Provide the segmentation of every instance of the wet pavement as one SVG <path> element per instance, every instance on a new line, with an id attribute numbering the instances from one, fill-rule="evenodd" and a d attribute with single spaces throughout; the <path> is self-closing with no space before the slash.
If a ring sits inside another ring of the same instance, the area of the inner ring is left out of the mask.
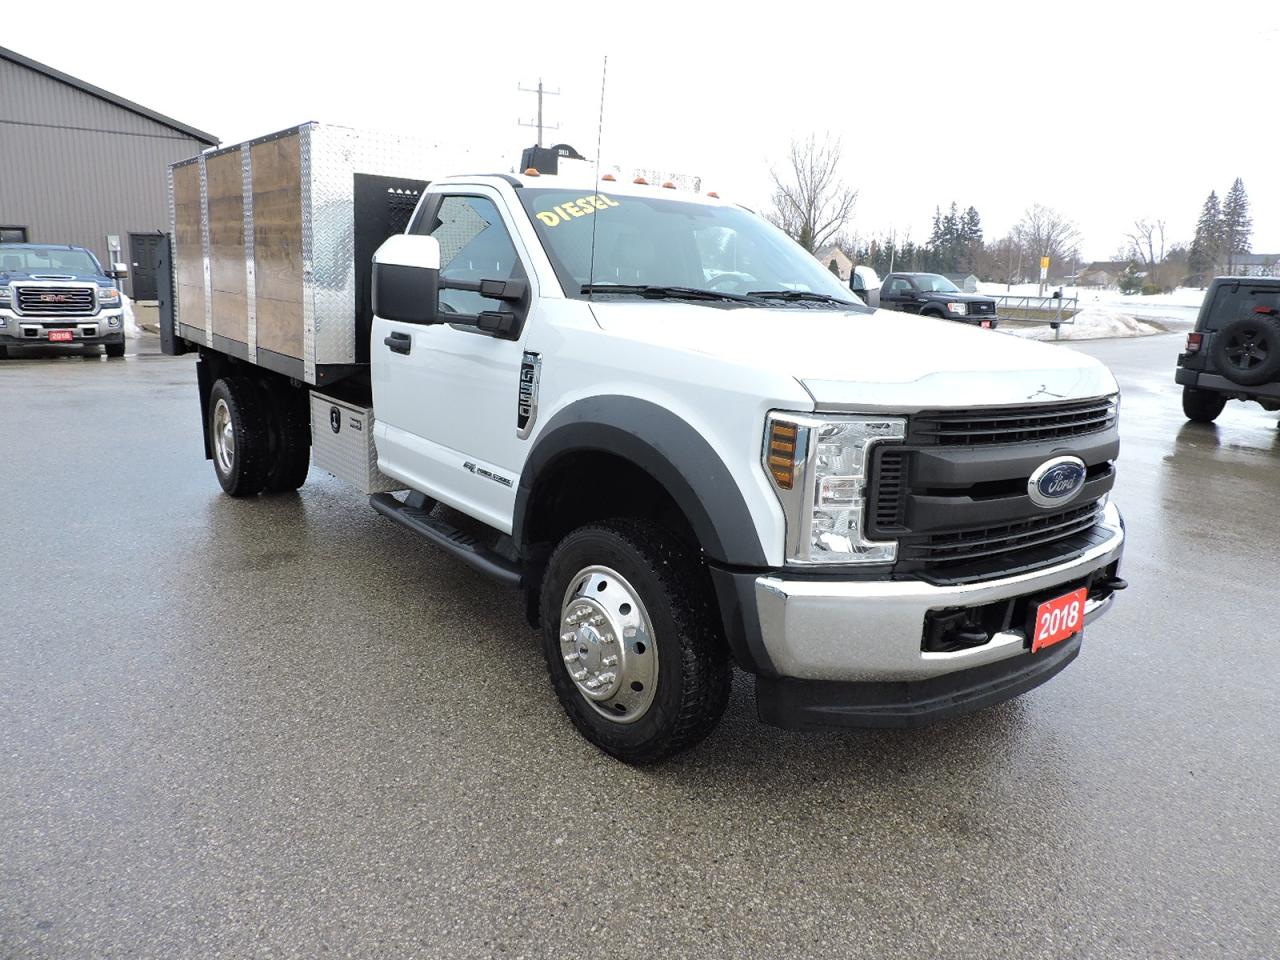
<path id="1" fill-rule="evenodd" d="M 1119 501 L 1129 522 L 1128 591 L 1088 633 L 1081 657 L 1058 678 L 1014 702 L 924 731 L 794 734 L 760 726 L 743 676 L 721 727 L 697 749 L 655 769 L 632 770 L 578 740 L 556 703 L 514 598 L 373 513 L 356 492 L 316 473 L 299 494 L 241 502 L 223 497 L 200 451 L 192 359 L 157 357 L 154 337 L 132 343 L 127 360 L 30 359 L 0 365 L 0 957 L 931 957 L 1274 957 L 1280 947 L 1280 752 L 1274 586 L 1280 579 L 1276 416 L 1233 402 L 1214 428 L 1185 424 L 1171 374 L 1180 336 L 1083 345 L 1114 367 L 1124 388 Z"/>

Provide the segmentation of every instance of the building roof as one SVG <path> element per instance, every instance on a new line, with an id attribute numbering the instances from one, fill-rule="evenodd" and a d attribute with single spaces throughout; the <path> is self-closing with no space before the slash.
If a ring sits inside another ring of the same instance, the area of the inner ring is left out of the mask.
<path id="1" fill-rule="evenodd" d="M 1080 268 L 1079 273 L 1083 274 L 1101 271 L 1109 273 L 1122 273 L 1126 271 L 1130 265 L 1130 261 L 1094 261 Z"/>
<path id="2" fill-rule="evenodd" d="M 1235 253 L 1237 254 L 1221 254 L 1220 259 L 1223 263 L 1230 262 L 1235 265 L 1241 265 L 1270 266 L 1280 261 L 1280 254 Z"/>
<path id="3" fill-rule="evenodd" d="M 219 140 L 216 136 L 179 122 L 93 85 L 33 60 L 0 45 L 0 59 L 4 59 L 71 86 L 83 92 L 158 123 L 211 146 L 218 144 Z"/>

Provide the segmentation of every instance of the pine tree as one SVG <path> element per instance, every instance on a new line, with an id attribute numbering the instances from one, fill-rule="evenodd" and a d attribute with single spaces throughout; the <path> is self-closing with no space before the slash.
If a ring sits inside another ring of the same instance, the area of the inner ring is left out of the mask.
<path id="1" fill-rule="evenodd" d="M 1252 222 L 1249 212 L 1249 202 L 1242 179 L 1237 176 L 1224 200 L 1222 211 L 1222 232 L 1221 237 L 1228 264 L 1229 272 L 1234 272 L 1235 260 L 1236 255 L 1248 253 L 1250 249 Z"/>
<path id="2" fill-rule="evenodd" d="M 1223 223 L 1222 211 L 1216 191 L 1211 191 L 1203 204 L 1201 213 L 1198 219 L 1189 255 L 1189 268 L 1203 286 L 1217 269 L 1222 251 L 1222 239 Z"/>
<path id="3" fill-rule="evenodd" d="M 965 242 L 970 245 L 983 243 L 983 231 L 979 214 L 975 207 L 969 206 L 965 212 L 963 222 L 963 237 Z"/>

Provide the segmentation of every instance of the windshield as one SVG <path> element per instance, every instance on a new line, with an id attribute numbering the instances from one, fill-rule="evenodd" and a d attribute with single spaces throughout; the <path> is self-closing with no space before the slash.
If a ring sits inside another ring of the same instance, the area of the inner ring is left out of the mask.
<path id="1" fill-rule="evenodd" d="M 656 287 L 742 295 L 762 293 L 808 293 L 821 295 L 807 299 L 783 300 L 758 298 L 772 306 L 794 303 L 811 307 L 827 297 L 856 309 L 864 308 L 837 277 L 778 229 L 742 208 L 661 197 L 613 196 L 605 193 L 584 196 L 580 191 L 525 188 L 518 192 L 567 295 L 582 298 L 584 285 L 592 284 L 599 295 L 601 286 Z M 592 223 L 596 228 L 594 262 L 592 267 Z"/>
<path id="2" fill-rule="evenodd" d="M 914 278 L 917 285 L 922 292 L 951 293 L 960 293 L 959 287 L 943 276 L 931 274 L 921 274 Z"/>
<path id="3" fill-rule="evenodd" d="M 55 273 L 84 275 L 102 273 L 99 265 L 89 252 L 82 249 L 0 246 L 0 272 Z"/>

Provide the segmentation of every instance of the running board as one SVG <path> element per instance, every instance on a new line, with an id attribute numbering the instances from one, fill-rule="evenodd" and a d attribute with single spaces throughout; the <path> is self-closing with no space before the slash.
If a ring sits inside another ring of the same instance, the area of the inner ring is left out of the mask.
<path id="1" fill-rule="evenodd" d="M 510 587 L 520 588 L 523 578 L 520 567 L 505 557 L 489 549 L 475 536 L 459 529 L 439 518 L 431 516 L 430 512 L 400 501 L 387 492 L 370 496 L 370 503 L 374 510 L 424 537 L 462 562 Z"/>

